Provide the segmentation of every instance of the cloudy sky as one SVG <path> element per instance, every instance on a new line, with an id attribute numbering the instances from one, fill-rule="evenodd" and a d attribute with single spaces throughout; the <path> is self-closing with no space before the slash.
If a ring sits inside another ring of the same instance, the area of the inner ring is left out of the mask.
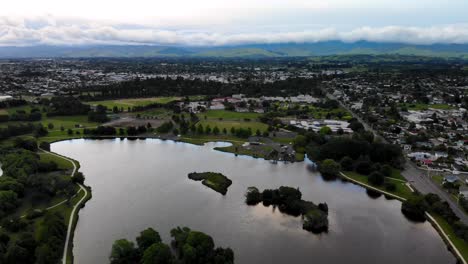
<path id="1" fill-rule="evenodd" d="M 340 40 L 349 42 L 361 40 L 384 42 L 400 42 L 418 44 L 447 43 L 468 43 L 468 0 L 273 0 L 118 0 L 4 0 L 0 7 L 0 46 L 51 45 L 137 44 L 188 45 L 229 45 L 259 43 L 298 42 L 298 43 L 331 40 Z"/>

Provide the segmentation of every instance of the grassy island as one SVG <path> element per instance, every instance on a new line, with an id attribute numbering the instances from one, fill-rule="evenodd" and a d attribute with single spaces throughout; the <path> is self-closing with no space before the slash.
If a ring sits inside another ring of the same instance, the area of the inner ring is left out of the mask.
<path id="1" fill-rule="evenodd" d="M 297 189 L 290 187 L 281 186 L 279 189 L 272 189 L 274 190 L 267 189 L 261 192 L 255 187 L 249 187 L 246 194 L 246 203 L 249 205 L 255 205 L 261 202 L 266 206 L 271 205 L 278 206 L 279 210 L 283 213 L 295 216 L 302 215 L 304 220 L 303 223 L 303 229 L 311 232 L 318 233 L 323 232 L 328 230 L 328 207 L 326 203 L 321 203 L 317 205 L 309 201 L 305 201 L 301 199 L 302 193 Z"/>
<path id="2" fill-rule="evenodd" d="M 232 183 L 232 181 L 222 174 L 221 173 L 209 172 L 204 172 L 200 173 L 194 172 L 188 174 L 189 179 L 191 179 L 197 181 L 202 181 L 202 184 L 224 195 L 227 193 L 228 188 Z"/>

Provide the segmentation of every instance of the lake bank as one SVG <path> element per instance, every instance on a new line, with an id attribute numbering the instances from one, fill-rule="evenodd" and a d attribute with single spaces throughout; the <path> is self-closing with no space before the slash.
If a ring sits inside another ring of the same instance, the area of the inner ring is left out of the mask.
<path id="1" fill-rule="evenodd" d="M 212 149 L 220 145 L 212 143 L 202 146 L 150 139 L 144 140 L 81 140 L 57 142 L 51 146 L 54 151 L 81 161 L 82 170 L 87 177 L 86 183 L 93 187 L 93 198 L 80 213 L 80 220 L 77 225 L 74 251 L 77 263 L 93 263 L 106 261 L 110 248 L 106 242 L 125 237 L 129 238 L 144 227 L 150 225 L 162 230 L 167 226 L 176 224 L 187 225 L 211 234 L 223 246 L 231 246 L 239 257 L 237 263 L 246 263 L 253 261 L 269 261 L 274 264 L 292 260 L 296 263 L 305 263 L 312 257 L 320 262 L 339 263 L 343 256 L 362 263 L 372 263 L 381 254 L 390 254 L 386 263 L 423 260 L 427 263 L 450 263 L 454 258 L 445 248 L 443 241 L 429 223 L 419 224 L 408 222 L 399 211 L 400 202 L 382 197 L 374 199 L 366 195 L 365 189 L 350 183 L 339 181 L 326 182 L 318 173 L 308 171 L 308 162 L 272 164 L 268 161 L 219 152 Z M 251 207 L 245 206 L 243 194 L 248 186 L 258 186 L 262 188 L 274 188 L 283 185 L 300 186 L 305 199 L 325 201 L 330 205 L 330 233 L 316 236 L 300 229 L 301 219 L 284 215 L 270 207 L 259 206 Z M 197 183 L 185 178 L 190 171 L 221 171 L 234 181 L 226 196 L 222 197 L 210 190 L 200 189 Z M 379 242 L 367 249 L 359 247 L 357 238 Z M 334 256 L 337 249 L 342 252 L 341 256 Z M 121 193 L 126 193 L 126 197 L 121 197 Z M 281 244 L 288 245 L 286 250 Z"/>

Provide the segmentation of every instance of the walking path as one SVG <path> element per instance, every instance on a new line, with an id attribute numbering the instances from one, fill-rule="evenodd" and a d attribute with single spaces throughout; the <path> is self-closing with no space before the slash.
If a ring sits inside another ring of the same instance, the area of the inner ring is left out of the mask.
<path id="1" fill-rule="evenodd" d="M 80 187 L 80 191 L 84 191 L 84 195 L 83 196 L 74 206 L 71 213 L 69 220 L 66 238 L 63 253 L 62 264 L 66 264 L 67 262 L 68 249 L 70 242 L 72 231 L 73 224 L 76 210 L 79 208 L 88 195 L 88 191 L 82 184 L 76 183 Z M 66 160 L 72 163 L 73 166 L 73 170 L 70 176 L 72 177 L 76 174 L 77 169 L 76 165 L 74 161 L 68 158 L 58 154 L 40 149 L 43 151 L 50 154 L 55 156 Z M 50 207 L 47 209 L 51 209 L 67 201 L 65 200 L 60 203 Z"/>

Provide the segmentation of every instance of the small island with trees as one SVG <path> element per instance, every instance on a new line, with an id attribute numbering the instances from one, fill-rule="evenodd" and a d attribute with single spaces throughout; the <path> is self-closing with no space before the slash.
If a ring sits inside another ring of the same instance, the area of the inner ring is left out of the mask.
<path id="1" fill-rule="evenodd" d="M 171 230 L 170 234 L 173 239 L 170 246 L 162 242 L 162 240 L 158 232 L 152 228 L 147 229 L 142 231 L 136 239 L 137 246 L 132 242 L 126 239 L 119 239 L 114 242 L 109 259 L 111 264 L 135 263 L 150 264 L 156 263 L 165 264 L 209 263 L 218 264 L 230 264 L 234 263 L 234 253 L 231 248 L 224 248 L 218 247 L 216 248 L 212 237 L 202 232 L 192 230 L 187 227 L 178 227 Z"/>
<path id="2" fill-rule="evenodd" d="M 328 230 L 329 223 L 328 220 L 328 207 L 326 203 L 321 203 L 317 205 L 309 201 L 302 200 L 302 193 L 297 189 L 290 187 L 282 186 L 278 189 L 265 189 L 262 193 L 255 187 L 249 187 L 246 194 L 246 203 L 249 205 L 255 205 L 261 202 L 266 206 L 272 205 L 277 206 L 281 212 L 295 216 L 303 215 L 303 229 L 316 233 L 320 233 Z"/>
<path id="3" fill-rule="evenodd" d="M 200 173 L 194 172 L 188 174 L 188 178 L 192 180 L 198 181 L 202 181 L 202 184 L 224 195 L 228 192 L 228 188 L 232 183 L 232 181 L 221 173 L 209 172 L 204 172 Z"/>

